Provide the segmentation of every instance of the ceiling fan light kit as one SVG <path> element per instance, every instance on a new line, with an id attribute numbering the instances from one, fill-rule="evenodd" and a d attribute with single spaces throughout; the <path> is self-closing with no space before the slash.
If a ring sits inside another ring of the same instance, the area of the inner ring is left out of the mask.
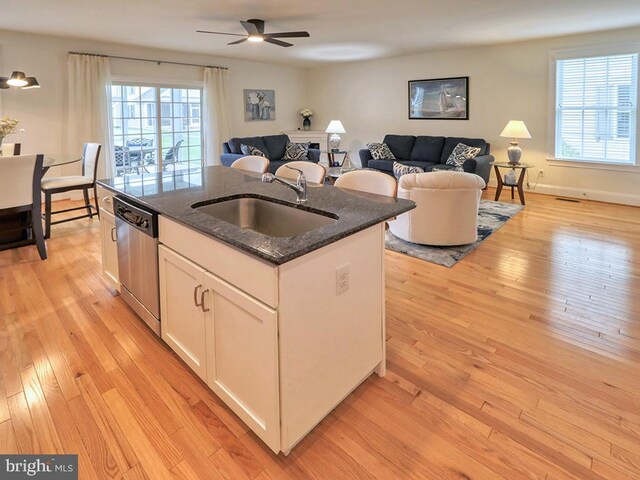
<path id="1" fill-rule="evenodd" d="M 248 41 L 252 43 L 262 43 L 264 42 L 283 47 L 290 47 L 294 45 L 278 39 L 281 38 L 307 38 L 311 35 L 305 31 L 296 31 L 273 33 L 264 33 L 265 21 L 260 19 L 248 19 L 250 20 L 240 22 L 248 34 L 242 34 L 223 32 L 197 30 L 198 33 L 202 33 L 219 35 L 238 36 L 244 38 L 228 43 L 228 45 L 237 45 Z"/>

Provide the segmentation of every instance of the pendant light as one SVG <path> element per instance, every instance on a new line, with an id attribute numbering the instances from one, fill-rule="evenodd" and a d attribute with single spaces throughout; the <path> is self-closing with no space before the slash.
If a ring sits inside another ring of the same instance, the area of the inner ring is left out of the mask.
<path id="1" fill-rule="evenodd" d="M 36 77 L 27 77 L 24 72 L 18 71 L 13 71 L 10 77 L 0 77 L 0 89 L 8 89 L 11 87 L 16 87 L 24 89 L 35 89 L 40 88 L 39 82 L 37 81 Z"/>
<path id="2" fill-rule="evenodd" d="M 26 86 L 28 82 L 27 81 L 24 72 L 18 71 L 14 71 L 7 81 L 7 85 L 18 87 L 22 87 Z"/>

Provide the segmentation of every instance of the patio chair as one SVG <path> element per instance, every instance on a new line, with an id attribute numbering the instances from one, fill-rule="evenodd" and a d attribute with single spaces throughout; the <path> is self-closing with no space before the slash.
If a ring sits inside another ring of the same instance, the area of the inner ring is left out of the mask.
<path id="1" fill-rule="evenodd" d="M 131 165 L 129 148 L 117 145 L 114 148 L 114 152 L 116 171 L 116 175 L 120 176 L 121 175 L 125 174 Z"/>
<path id="2" fill-rule="evenodd" d="M 175 165 L 179 160 L 179 156 L 180 150 L 184 141 L 185 140 L 179 140 L 174 147 L 170 148 L 167 152 L 163 161 L 162 170 L 165 171 L 168 165 L 173 165 L 173 166 L 175 172 Z"/>

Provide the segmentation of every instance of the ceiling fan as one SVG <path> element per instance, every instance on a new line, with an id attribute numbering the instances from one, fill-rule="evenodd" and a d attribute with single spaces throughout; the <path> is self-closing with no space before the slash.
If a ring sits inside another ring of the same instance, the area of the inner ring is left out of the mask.
<path id="1" fill-rule="evenodd" d="M 310 37 L 309 33 L 305 31 L 298 31 L 274 33 L 264 33 L 264 28 L 265 24 L 264 20 L 256 19 L 248 19 L 250 20 L 240 22 L 247 32 L 247 34 L 242 34 L 197 30 L 198 33 L 216 34 L 220 35 L 239 36 L 244 38 L 228 43 L 228 45 L 235 45 L 243 43 L 247 41 L 252 42 L 265 42 L 284 47 L 291 47 L 293 44 L 279 40 L 278 38 L 297 38 Z"/>

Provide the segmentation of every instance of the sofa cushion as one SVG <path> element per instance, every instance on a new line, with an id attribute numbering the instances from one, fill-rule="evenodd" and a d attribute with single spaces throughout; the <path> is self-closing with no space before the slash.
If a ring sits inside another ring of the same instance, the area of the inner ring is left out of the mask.
<path id="1" fill-rule="evenodd" d="M 228 143 L 230 147 L 232 153 L 240 154 L 243 153 L 241 149 L 241 144 L 252 146 L 259 149 L 267 155 L 270 153 L 265 143 L 261 137 L 246 137 L 242 138 L 234 137 L 229 140 Z"/>
<path id="2" fill-rule="evenodd" d="M 274 173 L 275 175 L 276 170 L 281 166 L 287 163 L 287 161 L 280 160 L 276 160 L 274 161 L 270 161 L 269 166 L 269 170 L 268 168 L 269 173 Z"/>
<path id="3" fill-rule="evenodd" d="M 285 150 L 289 141 L 289 137 L 285 134 L 278 135 L 274 135 L 264 136 L 262 138 L 267 148 L 268 152 L 268 157 L 273 160 L 279 160 L 285 156 Z"/>
<path id="4" fill-rule="evenodd" d="M 241 146 L 241 150 L 243 154 L 248 155 L 258 156 L 268 158 L 266 154 L 261 150 L 253 146 L 242 143 Z"/>
<path id="5" fill-rule="evenodd" d="M 411 173 L 424 173 L 424 170 L 422 168 L 415 166 L 408 166 L 398 162 L 393 162 L 393 173 L 397 180 L 402 176 Z"/>
<path id="6" fill-rule="evenodd" d="M 453 171 L 456 167 L 452 165 L 442 164 L 438 163 L 433 165 L 432 165 L 425 170 L 426 172 L 437 171 L 446 171 L 451 170 Z"/>
<path id="7" fill-rule="evenodd" d="M 393 172 L 393 168 L 394 160 L 368 160 L 368 168 L 372 168 L 386 172 Z M 407 166 L 414 166 L 419 167 L 426 171 L 429 168 L 437 164 L 433 162 L 414 161 L 398 159 L 394 162 L 400 163 Z"/>
<path id="8" fill-rule="evenodd" d="M 417 136 L 410 156 L 410 160 L 415 160 L 431 162 L 440 162 L 441 156 L 445 141 L 445 137 L 423 136 Z"/>
<path id="9" fill-rule="evenodd" d="M 384 138 L 384 143 L 386 143 L 391 151 L 397 159 L 410 159 L 411 154 L 415 141 L 415 136 L 407 135 L 401 135 L 387 134 Z"/>
<path id="10" fill-rule="evenodd" d="M 288 141 L 286 145 L 284 156 L 283 155 L 282 160 L 291 161 L 304 161 L 308 160 L 308 151 L 310 143 L 295 143 Z"/>
<path id="11" fill-rule="evenodd" d="M 446 162 L 447 165 L 452 165 L 457 167 L 461 167 L 466 161 L 474 158 L 478 155 L 481 149 L 478 147 L 472 147 L 467 145 L 463 143 L 459 143 L 454 149 L 448 158 Z"/>
<path id="12" fill-rule="evenodd" d="M 452 137 L 448 137 L 445 141 L 442 153 L 440 159 L 440 163 L 445 163 L 457 145 L 460 143 L 473 147 L 476 147 L 481 149 L 478 155 L 485 155 L 487 148 L 487 144 L 484 139 L 474 138 Z"/>
<path id="13" fill-rule="evenodd" d="M 371 153 L 371 157 L 376 160 L 390 159 L 394 159 L 396 158 L 389 148 L 386 143 L 367 143 L 367 147 Z"/>
<path id="14" fill-rule="evenodd" d="M 368 164 L 368 168 L 371 168 L 386 172 L 393 172 L 393 166 L 394 160 L 369 160 Z"/>

